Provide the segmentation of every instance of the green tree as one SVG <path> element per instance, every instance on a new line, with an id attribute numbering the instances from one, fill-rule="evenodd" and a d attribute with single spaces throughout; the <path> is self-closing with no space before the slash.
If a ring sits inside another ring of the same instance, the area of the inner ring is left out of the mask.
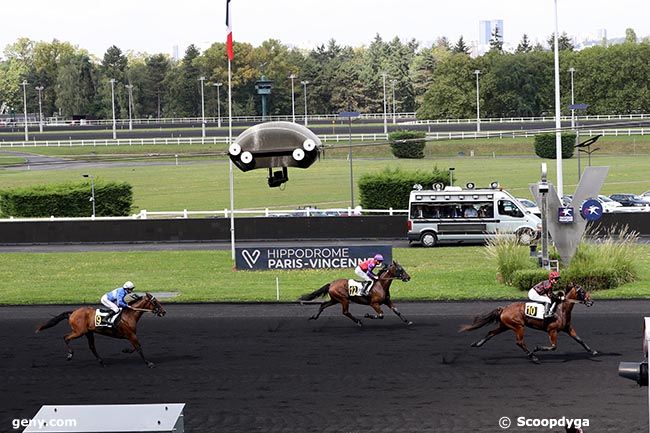
<path id="1" fill-rule="evenodd" d="M 469 55 L 471 51 L 469 47 L 465 44 L 463 36 L 461 35 L 458 40 L 457 42 L 452 49 L 452 52 L 456 54 L 464 54 Z"/>
<path id="2" fill-rule="evenodd" d="M 526 53 L 531 52 L 533 48 L 531 45 L 527 35 L 523 34 L 522 40 L 520 42 L 517 47 L 515 52 L 518 53 Z"/>
<path id="3" fill-rule="evenodd" d="M 63 116 L 68 117 L 75 115 L 85 115 L 96 116 L 98 107 L 94 105 L 95 101 L 96 87 L 95 78 L 97 74 L 91 61 L 88 55 L 82 51 L 73 55 L 65 57 L 59 66 L 56 79 L 55 90 L 56 97 L 55 104 L 56 108 L 60 111 Z"/>
<path id="4" fill-rule="evenodd" d="M 627 28 L 625 31 L 625 42 L 628 43 L 636 44 L 637 42 L 637 36 L 635 31 L 631 28 Z"/>
<path id="5" fill-rule="evenodd" d="M 492 52 L 503 52 L 503 43 L 502 36 L 499 31 L 499 27 L 495 27 L 493 33 L 492 31 L 490 42 L 489 40 L 490 50 Z"/>
<path id="6" fill-rule="evenodd" d="M 558 37 L 558 51 L 574 51 L 575 47 L 572 41 L 569 37 L 565 31 Z M 555 34 L 551 34 L 551 35 L 547 40 L 548 45 L 551 51 L 555 50 L 554 49 Z"/>

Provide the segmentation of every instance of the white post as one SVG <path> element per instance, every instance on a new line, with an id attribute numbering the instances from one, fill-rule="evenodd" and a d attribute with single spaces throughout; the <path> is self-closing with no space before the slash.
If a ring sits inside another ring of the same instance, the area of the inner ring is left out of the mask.
<path id="1" fill-rule="evenodd" d="M 112 118 L 113 136 L 114 141 L 116 138 L 116 125 L 115 108 L 115 104 L 114 85 L 116 80 L 112 77 L 110 80 L 111 85 L 112 105 Z"/>
<path id="2" fill-rule="evenodd" d="M 235 236 L 234 213 L 234 182 L 233 165 L 232 160 L 229 159 L 229 181 L 230 203 L 231 212 L 230 217 L 231 245 L 231 258 L 234 267 L 235 259 Z M 229 123 L 228 147 L 232 144 L 232 95 L 231 72 L 231 61 L 229 58 L 228 65 L 228 101 Z"/>
<path id="3" fill-rule="evenodd" d="M 304 92 L 304 125 L 306 126 L 308 125 L 307 110 L 307 84 L 309 84 L 309 81 L 301 81 L 301 85 L 302 83 L 304 88 L 303 94 Z"/>
<path id="4" fill-rule="evenodd" d="M 562 149 L 561 126 L 560 86 L 559 71 L 559 53 L 558 42 L 559 36 L 558 27 L 557 0 L 554 0 L 555 12 L 555 24 L 554 47 L 554 67 L 555 89 L 555 117 L 556 139 L 556 159 L 557 181 L 557 192 L 560 199 L 563 195 L 563 182 Z"/>
<path id="5" fill-rule="evenodd" d="M 392 90 L 392 110 L 393 124 L 396 124 L 396 107 L 395 92 L 395 88 L 396 80 L 391 80 Z"/>
<path id="6" fill-rule="evenodd" d="M 202 127 L 202 138 L 205 138 L 206 134 L 205 127 L 206 129 L 205 120 L 204 99 L 204 84 L 205 78 L 206 77 L 202 76 L 198 79 L 201 83 L 201 105 Z"/>
<path id="7" fill-rule="evenodd" d="M 221 126 L 221 121 L 220 102 L 220 87 L 224 84 L 220 82 L 217 83 L 214 83 L 213 86 L 215 86 L 217 90 L 217 106 L 218 110 L 217 117 L 217 127 L 220 128 Z"/>
<path id="8" fill-rule="evenodd" d="M 39 132 L 42 133 L 43 131 L 43 124 L 42 103 L 42 90 L 45 88 L 41 85 L 34 88 L 38 91 L 39 107 Z"/>
<path id="9" fill-rule="evenodd" d="M 28 83 L 25 79 L 21 84 L 23 86 L 24 102 L 24 130 L 25 142 L 29 141 L 28 129 L 27 120 L 27 116 L 26 95 L 26 87 Z"/>
<path id="10" fill-rule="evenodd" d="M 132 130 L 132 92 L 133 86 L 132 84 L 128 84 L 124 87 L 128 89 L 128 105 L 129 121 L 129 130 Z"/>
<path id="11" fill-rule="evenodd" d="M 476 128 L 477 132 L 480 132 L 480 100 L 479 95 L 480 97 L 479 86 L 479 76 L 481 72 L 480 70 L 475 70 L 474 73 L 476 76 L 476 109 L 477 115 Z"/>
<path id="12" fill-rule="evenodd" d="M 295 106 L 294 87 L 294 80 L 296 77 L 296 75 L 292 73 L 289 77 L 291 80 L 291 90 L 292 110 L 292 122 L 296 123 L 295 122 Z"/>
<path id="13" fill-rule="evenodd" d="M 387 134 L 387 108 L 386 87 L 386 73 L 384 72 L 382 73 L 383 85 L 383 102 L 384 122 L 384 134 Z"/>
<path id="14" fill-rule="evenodd" d="M 573 107 L 574 103 L 574 76 L 575 68 L 571 67 L 569 70 L 571 78 L 571 104 Z M 571 107 L 571 127 L 573 131 L 575 128 L 575 110 Z"/>
<path id="15" fill-rule="evenodd" d="M 276 301 L 280 302 L 280 294 L 279 283 L 279 279 L 280 278 L 276 277 Z"/>

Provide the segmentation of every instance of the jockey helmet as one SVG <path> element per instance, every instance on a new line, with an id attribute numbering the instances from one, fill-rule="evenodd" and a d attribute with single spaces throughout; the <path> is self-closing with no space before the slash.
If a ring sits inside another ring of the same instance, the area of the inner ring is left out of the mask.
<path id="1" fill-rule="evenodd" d="M 551 271 L 549 274 L 549 280 L 552 281 L 557 281 L 560 277 L 560 276 L 559 272 L 555 271 Z"/>
<path id="2" fill-rule="evenodd" d="M 133 282 L 129 281 L 126 281 L 123 286 L 124 289 L 130 290 L 134 289 L 135 286 Z"/>
<path id="3" fill-rule="evenodd" d="M 383 262 L 384 259 L 382 255 L 381 254 L 377 254 L 374 256 L 374 260 L 381 262 Z"/>

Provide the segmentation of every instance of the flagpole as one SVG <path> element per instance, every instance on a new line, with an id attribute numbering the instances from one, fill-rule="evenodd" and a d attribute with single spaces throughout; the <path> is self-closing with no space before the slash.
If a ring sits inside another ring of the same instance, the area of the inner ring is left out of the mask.
<path id="1" fill-rule="evenodd" d="M 235 257 L 235 237 L 234 214 L 234 180 L 232 160 L 229 159 L 229 179 L 230 201 L 231 214 L 230 217 L 231 247 L 231 257 L 234 267 Z M 231 82 L 231 61 L 229 58 L 228 63 L 228 100 L 229 122 L 229 136 L 228 147 L 232 142 L 232 100 L 231 95 L 232 91 Z"/>

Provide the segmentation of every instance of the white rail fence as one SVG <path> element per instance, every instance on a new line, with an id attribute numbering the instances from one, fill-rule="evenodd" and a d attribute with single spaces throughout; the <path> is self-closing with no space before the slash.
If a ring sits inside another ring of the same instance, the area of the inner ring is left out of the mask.
<path id="1" fill-rule="evenodd" d="M 12 141 L 0 141 L 0 148 L 58 147 L 88 147 L 111 146 L 181 145 L 210 144 L 228 144 L 228 137 L 162 137 L 158 138 L 102 139 L 76 140 L 72 139 L 68 140 Z M 500 138 L 532 137 L 541 132 L 548 132 L 552 130 L 523 130 L 519 131 L 495 131 L 473 132 L 468 131 L 446 132 L 429 132 L 425 135 L 427 140 L 479 139 Z M 620 137 L 625 136 L 650 135 L 650 128 L 617 128 L 613 129 L 580 129 L 579 134 L 584 137 L 591 137 L 597 135 Z M 353 141 L 369 142 L 388 141 L 388 135 L 381 133 L 351 134 Z M 324 134 L 319 136 L 323 143 L 347 143 L 350 139 L 350 134 Z"/>

